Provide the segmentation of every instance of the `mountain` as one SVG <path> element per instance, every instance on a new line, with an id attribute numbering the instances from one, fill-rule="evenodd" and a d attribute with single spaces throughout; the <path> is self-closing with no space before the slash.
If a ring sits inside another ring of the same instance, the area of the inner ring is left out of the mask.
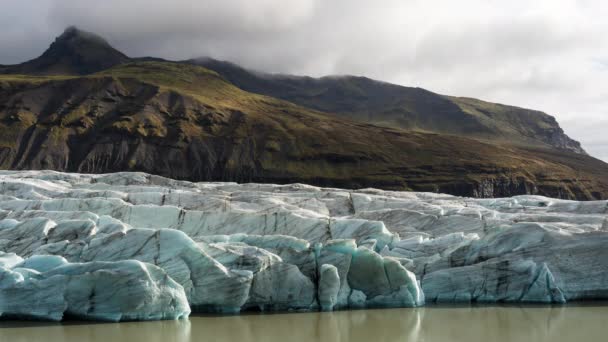
<path id="1" fill-rule="evenodd" d="M 32 60 L 17 65 L 0 67 L 0 72 L 10 74 L 49 75 L 80 75 L 92 73 L 106 69 L 116 65 L 128 62 L 129 58 L 121 52 L 113 48 L 106 40 L 99 36 L 89 32 L 83 31 L 75 27 L 69 27 L 59 36 L 41 56 Z"/>
<path id="2" fill-rule="evenodd" d="M 55 73 L 56 68 L 23 75 L 8 74 L 0 75 L 0 169 L 43 169 L 95 173 L 122 171 L 141 171 L 185 180 L 289 183 L 299 182 L 323 186 L 351 188 L 375 187 L 384 189 L 430 191 L 480 197 L 509 196 L 519 194 L 539 194 L 555 197 L 586 200 L 608 198 L 608 164 L 586 155 L 536 142 L 515 144 L 458 135 L 382 126 L 355 120 L 345 115 L 329 113 L 279 98 L 247 91 L 230 82 L 228 75 L 189 63 L 168 62 L 152 58 L 119 60 L 111 67 L 97 72 L 81 75 L 75 72 Z M 438 97 L 447 101 L 477 101 L 466 99 L 453 99 L 418 90 L 434 101 Z M 80 46 L 99 46 L 97 37 L 93 36 L 92 41 L 84 42 Z M 486 111 L 493 109 L 475 104 L 476 108 Z M 66 64 L 64 69 L 73 71 L 77 67 Z M 53 45 L 64 40 L 65 32 Z"/>
<path id="3" fill-rule="evenodd" d="M 234 64 L 209 58 L 201 58 L 184 61 L 216 71 L 237 86 L 245 90 L 286 100 L 302 106 L 352 119 L 389 127 L 398 127 L 406 129 L 458 135 L 491 141 L 558 148 L 578 153 L 585 153 L 578 142 L 568 137 L 560 127 L 555 118 L 542 112 L 487 102 L 469 98 L 443 96 L 424 89 L 400 86 L 363 77 L 345 76 L 335 76 L 316 78 L 287 75 L 269 74 L 251 71 Z"/>

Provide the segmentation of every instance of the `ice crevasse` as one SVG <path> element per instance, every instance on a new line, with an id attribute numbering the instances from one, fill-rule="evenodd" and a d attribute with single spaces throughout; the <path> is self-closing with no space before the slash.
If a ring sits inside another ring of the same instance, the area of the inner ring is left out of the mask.
<path id="1" fill-rule="evenodd" d="M 237 313 L 246 310 L 279 311 L 331 310 L 372 307 L 416 307 L 428 302 L 523 302 L 562 303 L 573 300 L 608 298 L 608 249 L 607 201 L 581 202 L 529 196 L 495 199 L 470 199 L 441 194 L 385 191 L 373 189 L 346 190 L 295 184 L 286 185 L 184 182 L 142 173 L 75 174 L 46 171 L 0 171 L 0 316 L 56 320 L 68 317 L 112 321 L 131 320 L 176 319 L 194 312 Z"/>

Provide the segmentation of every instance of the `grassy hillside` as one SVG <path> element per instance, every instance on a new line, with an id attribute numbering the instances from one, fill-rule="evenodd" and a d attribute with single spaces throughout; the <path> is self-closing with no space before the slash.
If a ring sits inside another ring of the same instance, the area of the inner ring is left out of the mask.
<path id="1" fill-rule="evenodd" d="M 0 75 L 0 156 L 0 167 L 15 169 L 51 169 L 86 172 L 108 172 L 126 170 L 139 170 L 175 178 L 194 180 L 221 180 L 287 183 L 296 182 L 352 188 L 373 186 L 388 189 L 425 190 L 483 197 L 531 193 L 567 198 L 591 199 L 608 197 L 608 165 L 588 156 L 539 147 L 531 148 L 498 145 L 451 135 L 407 131 L 347 120 L 270 97 L 247 92 L 235 86 L 217 73 L 198 66 L 159 62 L 136 62 L 119 65 L 92 75 L 43 77 L 12 75 Z"/>
<path id="2" fill-rule="evenodd" d="M 443 96 L 420 88 L 405 87 L 361 77 L 346 76 L 317 78 L 282 75 L 273 75 L 253 72 L 230 63 L 211 59 L 199 59 L 184 62 L 203 66 L 215 70 L 231 82 L 245 90 L 286 100 L 302 106 L 352 119 L 389 127 L 399 127 L 404 129 L 458 135 L 496 142 L 528 146 L 553 147 L 579 153 L 584 153 L 579 143 L 571 139 L 565 134 L 553 117 L 541 112 L 521 108 L 490 103 L 474 99 Z"/>

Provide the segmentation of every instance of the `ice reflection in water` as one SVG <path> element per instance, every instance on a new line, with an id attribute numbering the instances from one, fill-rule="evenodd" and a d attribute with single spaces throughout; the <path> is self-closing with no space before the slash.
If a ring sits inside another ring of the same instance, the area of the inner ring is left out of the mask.
<path id="1" fill-rule="evenodd" d="M 304 313 L 264 315 L 254 314 L 235 316 L 193 316 L 188 320 L 152 322 L 135 322 L 116 324 L 102 324 L 73 322 L 61 324 L 34 323 L 5 321 L 0 323 L 0 341 L 23 342 L 28 341 L 80 341 L 127 342 L 146 341 L 150 342 L 183 341 L 290 341 L 363 341 L 368 342 L 391 341 L 514 341 L 572 341 L 582 338 L 586 341 L 605 341 L 605 334 L 608 328 L 608 305 L 601 304 L 548 307 L 513 306 L 473 307 L 431 307 L 411 309 L 368 310 L 327 313 Z"/>

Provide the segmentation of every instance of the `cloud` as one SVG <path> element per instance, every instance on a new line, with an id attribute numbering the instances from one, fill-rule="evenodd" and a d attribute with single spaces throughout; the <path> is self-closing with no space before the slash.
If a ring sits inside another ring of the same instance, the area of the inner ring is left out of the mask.
<path id="1" fill-rule="evenodd" d="M 608 21 L 608 4 L 589 0 L 540 0 L 534 1 L 464 0 L 460 1 L 442 0 L 205 0 L 119 0 L 90 1 L 76 0 L 41 0 L 33 2 L 7 0 L 0 15 L 0 63 L 12 63 L 37 56 L 67 25 L 75 25 L 102 35 L 118 48 L 131 56 L 155 56 L 174 59 L 208 56 L 229 60 L 257 70 L 318 76 L 329 74 L 357 74 L 410 86 L 419 86 L 444 94 L 468 96 L 542 110 L 557 117 L 565 131 L 596 155 L 608 160 L 608 146 L 599 127 L 606 127 L 603 119 L 608 113 Z"/>

